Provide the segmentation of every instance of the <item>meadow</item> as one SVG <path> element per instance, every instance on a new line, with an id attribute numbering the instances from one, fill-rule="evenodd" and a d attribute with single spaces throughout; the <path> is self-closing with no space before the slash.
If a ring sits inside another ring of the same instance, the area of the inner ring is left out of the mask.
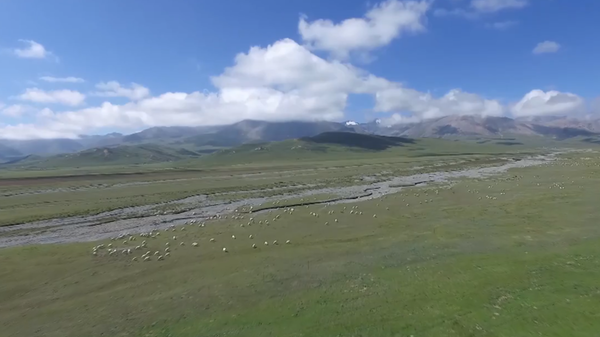
<path id="1" fill-rule="evenodd" d="M 147 235 L 83 243 L 23 246 L 0 249 L 0 336 L 143 336 L 147 337 L 188 336 L 516 336 L 595 336 L 600 329 L 600 225 L 596 198 L 600 183 L 600 161 L 596 152 L 571 152 L 548 164 L 511 170 L 490 179 L 460 179 L 452 183 L 403 188 L 401 192 L 366 201 L 304 206 L 252 213 L 244 207 L 224 218 L 198 221 Z M 247 190 L 258 196 L 267 186 L 293 188 L 317 184 L 328 186 L 359 183 L 360 178 L 385 179 L 392 176 L 498 164 L 507 153 L 439 156 L 343 159 L 274 165 L 223 166 L 201 172 L 153 172 L 152 176 L 73 178 L 33 185 L 3 184 L 2 193 L 13 195 L 1 199 L 4 225 L 27 220 L 27 208 L 33 218 L 49 218 L 66 213 L 84 214 L 110 208 L 170 200 L 191 193 L 215 193 L 215 198 L 227 198 L 216 193 Z M 301 200 L 293 198 L 280 202 L 284 206 Z M 323 194 L 311 198 L 326 200 L 332 196 Z"/>

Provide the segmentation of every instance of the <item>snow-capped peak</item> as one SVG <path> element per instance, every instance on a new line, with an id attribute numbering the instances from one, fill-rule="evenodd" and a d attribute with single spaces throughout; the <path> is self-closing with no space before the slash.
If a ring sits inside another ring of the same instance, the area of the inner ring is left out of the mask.
<path id="1" fill-rule="evenodd" d="M 354 121 L 348 120 L 350 121 L 346 121 L 345 124 L 347 126 L 353 126 L 358 125 L 358 123 Z"/>

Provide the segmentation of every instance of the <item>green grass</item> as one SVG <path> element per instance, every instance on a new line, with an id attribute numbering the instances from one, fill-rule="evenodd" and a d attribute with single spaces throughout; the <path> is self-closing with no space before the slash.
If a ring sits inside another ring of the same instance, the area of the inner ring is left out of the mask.
<path id="1" fill-rule="evenodd" d="M 5 171 L 4 179 L 0 179 L 0 226 L 68 216 L 95 214 L 126 207 L 163 203 L 201 194 L 208 194 L 212 199 L 239 200 L 240 195 L 231 192 L 242 192 L 241 196 L 271 196 L 294 190 L 304 189 L 307 185 L 332 186 L 346 186 L 354 184 L 365 176 L 373 176 L 379 180 L 394 176 L 444 170 L 455 170 L 476 166 L 495 164 L 505 161 L 497 154 L 456 154 L 444 155 L 444 151 L 438 149 L 440 154 L 432 153 L 428 156 L 408 157 L 398 156 L 396 152 L 390 152 L 385 155 L 371 152 L 348 157 L 334 156 L 327 160 L 317 157 L 311 160 L 293 161 L 283 157 L 276 163 L 251 163 L 229 166 L 223 161 L 220 166 L 197 168 L 189 166 L 185 169 L 173 170 L 159 169 L 152 171 L 156 166 L 145 167 L 138 173 L 135 167 L 122 166 L 118 172 L 116 166 L 108 168 L 99 167 L 94 171 L 82 171 L 66 175 L 68 171 L 62 170 L 42 172 L 40 176 L 26 176 L 40 171 L 21 172 Z M 509 156 L 521 156 L 524 154 L 516 153 Z"/>
<path id="2" fill-rule="evenodd" d="M 162 233 L 157 239 L 148 239 L 149 250 L 163 250 L 167 241 L 171 242 L 172 254 L 165 261 L 131 262 L 131 256 L 91 256 L 91 247 L 97 243 L 21 247 L 0 250 L 0 325 L 5 336 L 316 336 L 320 337 L 337 336 L 595 336 L 600 329 L 600 231 L 596 198 L 600 183 L 600 162 L 590 154 L 569 154 L 570 160 L 547 166 L 519 169 L 492 180 L 462 180 L 452 187 L 434 186 L 406 189 L 401 193 L 356 204 L 298 207 L 292 215 L 280 211 L 253 215 L 254 225 L 241 227 L 250 218 L 208 221 L 205 227 L 192 226 Z M 349 214 L 353 205 L 364 215 Z M 140 238 L 126 246 L 139 244 Z M 317 211 L 319 218 L 309 215 Z"/>

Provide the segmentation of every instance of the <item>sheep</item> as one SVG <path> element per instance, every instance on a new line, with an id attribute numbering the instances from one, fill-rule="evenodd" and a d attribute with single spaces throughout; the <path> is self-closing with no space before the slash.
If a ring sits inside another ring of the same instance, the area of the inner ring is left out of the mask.
<path id="1" fill-rule="evenodd" d="M 143 260 L 145 261 L 149 261 L 150 259 L 149 255 L 148 257 L 147 255 L 146 258 L 145 256 Z"/>
<path id="2" fill-rule="evenodd" d="M 166 249 L 165 247 L 165 252 L 169 252 L 170 250 L 170 249 L 168 246 Z"/>
<path id="3" fill-rule="evenodd" d="M 198 245 L 198 243 L 197 242 L 193 242 L 192 245 L 192 246 L 197 247 Z"/>
<path id="4" fill-rule="evenodd" d="M 181 227 L 181 231 L 184 231 L 185 229 L 185 227 Z"/>
<path id="5" fill-rule="evenodd" d="M 233 238 L 231 239 L 235 239 L 236 238 L 235 235 L 230 236 Z"/>
<path id="6" fill-rule="evenodd" d="M 95 256 L 97 256 L 97 252 L 95 251 L 94 250 L 92 254 Z"/>
<path id="7" fill-rule="evenodd" d="M 211 237 L 210 242 L 215 242 L 215 240 L 216 239 L 212 238 Z"/>
<path id="8" fill-rule="evenodd" d="M 289 244 L 292 242 L 290 240 L 285 240 L 287 241 L 284 243 Z"/>
<path id="9" fill-rule="evenodd" d="M 270 244 L 266 241 L 263 243 L 266 245 Z"/>
<path id="10" fill-rule="evenodd" d="M 227 248 L 224 247 L 222 250 L 224 251 L 222 252 L 228 252 Z"/>
<path id="11" fill-rule="evenodd" d="M 375 214 L 373 214 L 373 218 L 376 218 L 378 216 Z"/>
<path id="12" fill-rule="evenodd" d="M 166 254 L 165 252 L 165 257 L 171 256 L 170 255 L 170 254 L 168 251 Z"/>
<path id="13" fill-rule="evenodd" d="M 254 236 L 250 234 L 249 237 L 249 239 L 252 239 L 253 237 Z"/>
<path id="14" fill-rule="evenodd" d="M 337 218 L 333 221 L 337 223 L 338 223 L 338 219 Z"/>
<path id="15" fill-rule="evenodd" d="M 169 247 L 171 245 L 169 244 L 171 243 L 167 242 L 166 241 L 165 246 Z"/>
<path id="16" fill-rule="evenodd" d="M 327 222 L 325 222 L 325 225 L 329 225 L 329 223 Z"/>
<path id="17" fill-rule="evenodd" d="M 172 238 L 173 240 L 177 240 L 177 236 L 173 236 Z"/>
<path id="18" fill-rule="evenodd" d="M 276 240 L 274 240 L 273 243 L 273 245 L 278 245 L 278 241 Z"/>
<path id="19" fill-rule="evenodd" d="M 252 244 L 252 248 L 257 248 L 257 245 L 256 244 Z"/>
<path id="20" fill-rule="evenodd" d="M 137 257 L 133 257 L 132 260 L 132 261 L 136 261 L 139 259 Z"/>
<path id="21" fill-rule="evenodd" d="M 158 255 L 161 253 L 159 251 L 155 251 L 154 254 L 154 255 Z"/>
<path id="22" fill-rule="evenodd" d="M 180 242 L 180 246 L 184 246 L 186 244 L 184 242 Z"/>
<path id="23" fill-rule="evenodd" d="M 112 248 L 112 244 L 108 244 L 107 248 L 108 246 L 108 248 Z"/>
<path id="24" fill-rule="evenodd" d="M 161 255 L 159 255 L 157 259 L 157 260 L 161 261 L 159 260 L 163 260 L 163 256 Z"/>

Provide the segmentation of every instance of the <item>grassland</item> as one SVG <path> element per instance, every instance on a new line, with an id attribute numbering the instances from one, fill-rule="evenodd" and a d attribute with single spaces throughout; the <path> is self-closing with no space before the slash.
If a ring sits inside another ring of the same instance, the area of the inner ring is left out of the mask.
<path id="1" fill-rule="evenodd" d="M 378 179 L 429 171 L 461 169 L 467 167 L 496 164 L 506 160 L 506 156 L 524 156 L 534 152 L 531 147 L 510 152 L 507 147 L 490 146 L 473 143 L 460 144 L 465 153 L 458 153 L 457 142 L 440 140 L 419 140 L 414 143 L 376 151 L 329 144 L 302 142 L 302 149 L 289 150 L 299 142 L 292 140 L 264 145 L 262 150 L 254 151 L 256 145 L 242 147 L 209 156 L 201 160 L 179 162 L 175 165 L 157 164 L 142 166 L 108 166 L 86 167 L 70 170 L 59 168 L 55 170 L 0 170 L 0 226 L 61 217 L 96 214 L 121 208 L 164 203 L 202 194 L 221 200 L 238 200 L 244 196 L 265 196 L 281 194 L 293 190 L 301 190 L 308 185 L 331 186 L 345 186 L 354 184 L 366 176 L 372 176 Z"/>
<path id="2" fill-rule="evenodd" d="M 164 261 L 131 261 L 147 249 L 127 255 L 106 256 L 106 249 L 97 256 L 91 254 L 92 246 L 102 243 L 128 249 L 140 244 L 143 237 L 126 243 L 120 241 L 15 247 L 0 250 L 0 323 L 3 336 L 352 336 L 594 336 L 600 329 L 600 231 L 596 198 L 600 183 L 600 161 L 595 153 L 570 153 L 564 159 L 548 165 L 513 170 L 494 179 L 461 180 L 452 186 L 411 187 L 397 194 L 358 203 L 299 207 L 291 214 L 282 210 L 209 221 L 205 227 L 190 225 L 161 233 L 157 238 L 148 238 L 148 251 L 163 251 L 169 241 L 171 253 Z M 308 170 L 303 164 L 286 170 L 245 166 L 243 170 L 219 168 L 207 174 L 161 172 L 149 179 L 95 178 L 91 180 L 48 182 L 43 188 L 68 187 L 72 191 L 26 194 L 43 186 L 5 185 L 3 192 L 17 195 L 2 199 L 2 211 L 12 199 L 8 219 L 13 221 L 28 210 L 39 217 L 47 200 L 47 216 L 55 216 L 57 203 L 67 211 L 100 209 L 80 206 L 86 204 L 109 208 L 120 204 L 147 203 L 210 190 L 259 189 L 282 182 L 292 184 L 353 182 L 356 176 L 398 174 L 421 170 L 446 169 L 446 165 L 476 165 L 493 159 L 492 155 L 459 156 L 352 160 L 353 166 L 341 158 Z M 95 184 L 102 187 L 77 190 Z"/>

